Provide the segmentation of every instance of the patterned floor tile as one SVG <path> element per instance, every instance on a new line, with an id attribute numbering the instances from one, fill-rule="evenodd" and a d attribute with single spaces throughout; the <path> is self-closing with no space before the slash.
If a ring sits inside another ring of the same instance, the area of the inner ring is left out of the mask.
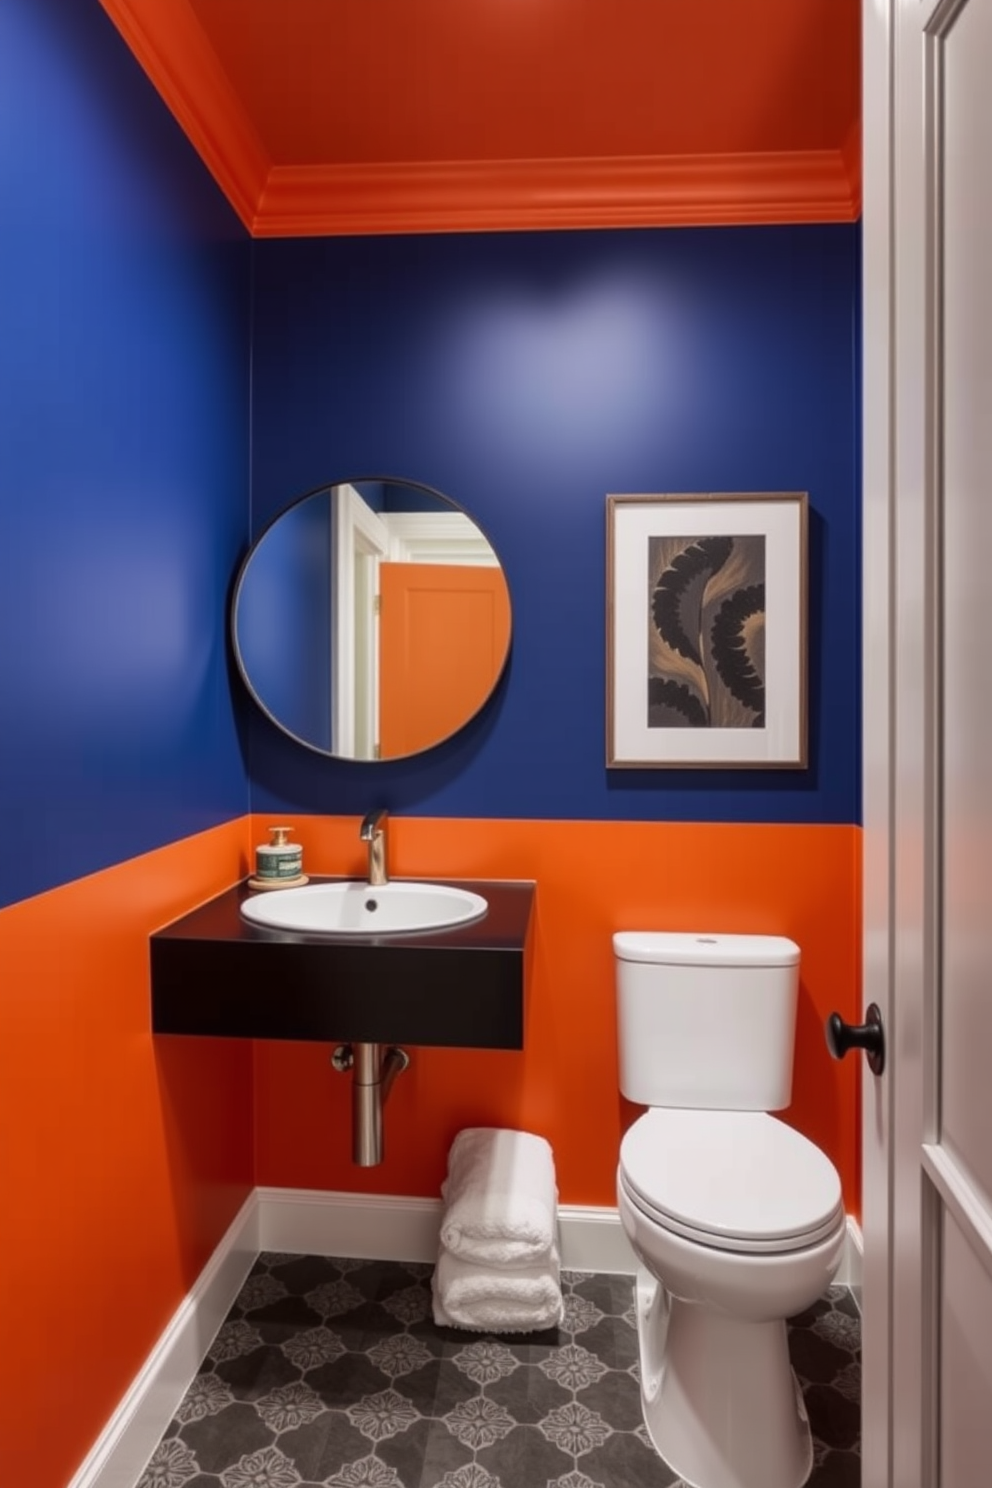
<path id="1" fill-rule="evenodd" d="M 259 1258 L 136 1488 L 679 1488 L 679 1479 L 654 1453 L 643 1425 L 637 1377 L 637 1337 L 631 1278 L 564 1272 L 565 1317 L 561 1328 L 527 1336 L 478 1334 L 433 1325 L 429 1265 L 266 1253 Z M 808 1488 L 857 1488 L 860 1483 L 860 1313 L 849 1290 L 836 1287 L 790 1325 L 790 1351 L 812 1424 L 816 1459 Z"/>

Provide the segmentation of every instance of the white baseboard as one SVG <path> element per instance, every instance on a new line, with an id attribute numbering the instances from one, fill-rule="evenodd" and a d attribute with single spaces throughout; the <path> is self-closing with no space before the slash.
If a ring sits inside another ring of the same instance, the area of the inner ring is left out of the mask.
<path id="1" fill-rule="evenodd" d="M 258 1188 L 260 1249 L 266 1250 L 433 1263 L 437 1258 L 442 1210 L 441 1199 L 394 1197 L 337 1192 Z M 562 1264 L 567 1269 L 632 1274 L 637 1267 L 615 1209 L 560 1205 L 559 1210 L 559 1236 Z"/>
<path id="2" fill-rule="evenodd" d="M 258 1187 L 255 1192 L 258 1201 L 260 1250 L 387 1260 L 430 1261 L 436 1260 L 442 1209 L 441 1199 L 386 1196 L 345 1192 Z"/>
<path id="3" fill-rule="evenodd" d="M 843 1259 L 836 1278 L 836 1284 L 848 1287 L 855 1291 L 859 1299 L 861 1294 L 863 1267 L 863 1238 L 860 1225 L 850 1216 L 847 1220 L 847 1239 Z"/>
<path id="4" fill-rule="evenodd" d="M 259 1252 L 265 1251 L 433 1263 L 437 1257 L 442 1210 L 441 1200 L 260 1187 L 248 1197 L 192 1289 L 175 1314 L 68 1488 L 133 1488 L 166 1429 Z M 564 1269 L 626 1275 L 635 1275 L 637 1265 L 615 1208 L 560 1205 L 559 1238 Z M 860 1227 L 849 1218 L 846 1251 L 837 1278 L 838 1284 L 860 1289 L 863 1251 Z"/>
<path id="5" fill-rule="evenodd" d="M 260 1249 L 296 1253 L 429 1262 L 437 1260 L 442 1209 L 440 1199 L 364 1195 L 345 1192 L 258 1188 Z M 561 1260 L 564 1269 L 634 1275 L 638 1266 L 615 1208 L 571 1205 L 558 1206 Z M 836 1284 L 857 1288 L 861 1286 L 863 1243 L 859 1225 L 849 1217 L 845 1249 Z"/>
<path id="6" fill-rule="evenodd" d="M 196 1374 L 212 1340 L 226 1316 L 258 1254 L 258 1205 L 254 1191 L 246 1200 L 186 1298 L 181 1303 L 90 1452 L 72 1479 L 69 1488 L 133 1488 Z"/>

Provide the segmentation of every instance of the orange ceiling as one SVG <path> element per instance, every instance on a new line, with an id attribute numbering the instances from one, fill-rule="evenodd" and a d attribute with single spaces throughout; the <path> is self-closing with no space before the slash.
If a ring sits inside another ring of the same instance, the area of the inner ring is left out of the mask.
<path id="1" fill-rule="evenodd" d="M 860 211 L 860 0 L 101 0 L 251 230 L 258 235 L 746 221 L 850 220 Z"/>

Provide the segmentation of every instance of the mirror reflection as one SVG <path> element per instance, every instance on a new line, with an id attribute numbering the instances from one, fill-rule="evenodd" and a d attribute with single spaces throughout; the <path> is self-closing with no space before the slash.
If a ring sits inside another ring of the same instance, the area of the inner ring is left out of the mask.
<path id="1" fill-rule="evenodd" d="M 273 722 L 299 742 L 321 753 L 353 760 L 394 759 L 418 753 L 449 738 L 478 712 L 493 690 L 507 658 L 511 626 L 509 593 L 497 556 L 481 529 L 453 501 L 421 485 L 393 480 L 358 480 L 321 488 L 298 499 L 268 526 L 248 552 L 237 580 L 232 607 L 232 635 L 237 664 L 251 695 Z"/>

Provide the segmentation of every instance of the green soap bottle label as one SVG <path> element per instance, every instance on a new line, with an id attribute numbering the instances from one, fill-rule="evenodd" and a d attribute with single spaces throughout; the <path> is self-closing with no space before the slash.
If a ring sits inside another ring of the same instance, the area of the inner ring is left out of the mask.
<path id="1" fill-rule="evenodd" d="M 302 874 L 302 848 L 296 848 L 291 850 L 258 848 L 256 855 L 256 876 L 261 879 L 277 880 L 295 878 Z"/>

